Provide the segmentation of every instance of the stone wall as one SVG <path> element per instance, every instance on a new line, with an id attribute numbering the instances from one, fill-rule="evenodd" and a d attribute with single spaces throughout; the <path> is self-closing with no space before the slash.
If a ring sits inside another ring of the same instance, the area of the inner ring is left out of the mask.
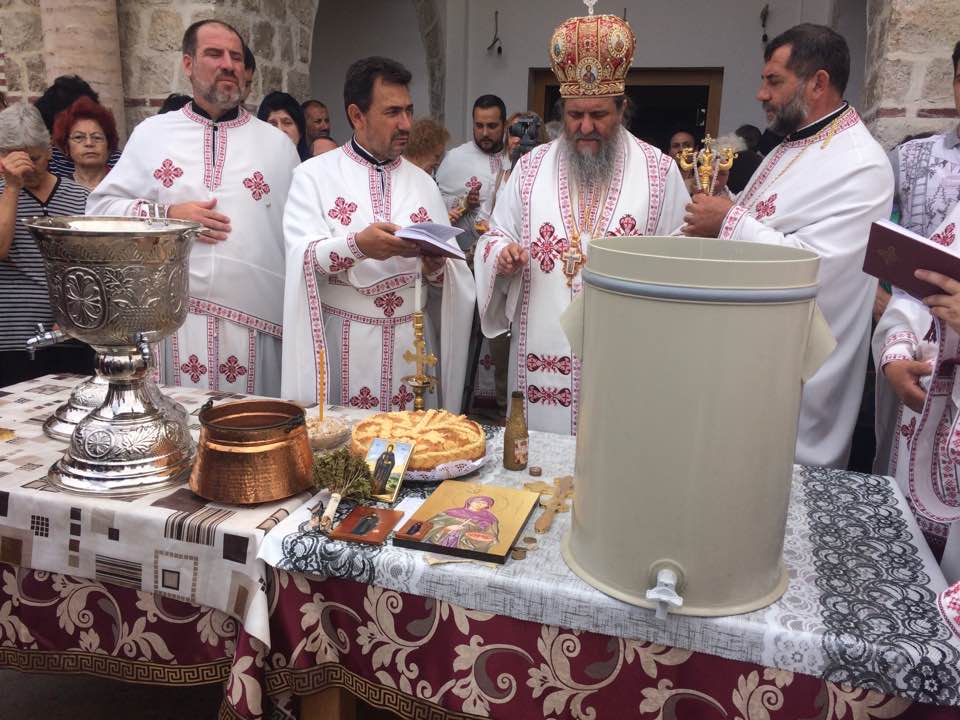
<path id="1" fill-rule="evenodd" d="M 42 54 L 43 49 L 39 0 L 7 0 L 6 2 L 0 1 L 0 25 L 3 35 L 3 49 L 6 61 L 5 73 L 8 90 L 8 99 L 15 101 L 22 98 L 36 98 L 46 87 L 45 69 Z"/>
<path id="2" fill-rule="evenodd" d="M 144 117 L 154 114 L 165 97 L 172 92 L 191 92 L 182 71 L 180 47 L 183 32 L 194 20 L 216 17 L 233 24 L 248 41 L 256 57 L 258 66 L 248 106 L 256 107 L 263 95 L 272 90 L 286 90 L 299 99 L 305 99 L 309 91 L 309 68 L 314 21 L 319 0 L 210 0 L 203 2 L 179 0 L 117 0 L 126 126 L 129 132 Z M 42 34 L 39 0 L 0 0 L 0 26 L 3 30 L 2 51 L 6 56 L 5 73 L 11 99 L 36 98 L 50 81 L 43 59 L 44 41 Z"/>
<path id="3" fill-rule="evenodd" d="M 952 88 L 953 72 L 951 56 L 954 45 L 960 38 L 960 26 L 957 22 L 957 0 L 869 0 L 867 8 L 868 35 L 867 40 L 867 63 L 863 107 L 864 117 L 879 141 L 889 149 L 906 135 L 927 131 L 940 131 L 956 123 L 957 116 Z"/>
<path id="4" fill-rule="evenodd" d="M 246 38 L 257 60 L 257 70 L 248 106 L 255 108 L 264 94 L 272 90 L 285 90 L 299 99 L 305 99 L 309 88 L 309 66 L 313 26 L 318 0 L 214 0 L 210 2 L 166 2 L 162 0 L 118 0 L 118 6 L 126 99 L 127 126 L 131 128 L 143 118 L 152 114 L 170 92 L 190 93 L 189 85 L 182 71 L 180 44 L 184 30 L 195 20 L 217 17 L 231 24 Z"/>

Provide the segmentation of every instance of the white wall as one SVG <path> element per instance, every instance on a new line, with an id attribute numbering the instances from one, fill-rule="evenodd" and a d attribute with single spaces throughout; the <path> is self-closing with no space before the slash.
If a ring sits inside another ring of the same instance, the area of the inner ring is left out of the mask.
<path id="1" fill-rule="evenodd" d="M 867 0 L 837 0 L 835 29 L 847 39 L 851 56 L 851 68 L 850 77 L 845 95 L 846 99 L 856 107 L 860 108 L 865 76 L 866 52 L 866 8 Z"/>
<path id="2" fill-rule="evenodd" d="M 720 124 L 721 132 L 729 132 L 746 121 L 764 127 L 764 118 L 755 99 L 762 63 L 762 47 L 759 14 L 765 0 L 728 0 L 721 2 L 706 0 L 622 0 L 616 3 L 600 0 L 595 11 L 622 14 L 625 5 L 628 20 L 637 37 L 634 67 L 724 67 L 724 77 Z M 548 67 L 547 45 L 553 29 L 567 17 L 582 13 L 584 6 L 577 0 L 470 0 L 466 49 L 469 67 L 465 103 L 472 106 L 472 99 L 485 92 L 495 92 L 503 98 L 509 111 L 526 108 L 528 93 L 529 67 Z M 769 0 L 768 34 L 771 38 L 799 21 L 829 23 L 832 4 L 829 0 Z M 484 51 L 492 38 L 494 9 L 500 12 L 500 33 L 504 51 L 502 56 Z"/>
<path id="3" fill-rule="evenodd" d="M 476 96 L 489 92 L 502 96 L 510 112 L 527 108 L 530 67 L 549 67 L 547 46 L 552 29 L 566 18 L 586 11 L 580 0 L 437 0 L 443 9 L 447 44 L 445 121 L 455 143 L 469 138 L 470 109 Z M 622 0 L 617 4 L 601 0 L 595 10 L 622 14 L 626 4 L 627 18 L 637 36 L 634 67 L 723 67 L 724 75 L 720 128 L 725 133 L 748 121 L 762 128 L 766 122 L 755 97 L 763 61 L 759 13 L 766 0 Z M 341 141 L 347 132 L 341 97 L 344 71 L 352 60 L 367 54 L 381 53 L 403 62 L 414 74 L 412 89 L 418 116 L 429 113 L 425 59 L 412 3 L 408 0 L 352 0 L 346 3 L 322 2 L 314 39 L 311 80 L 315 96 L 332 105 L 335 137 Z M 767 31 L 770 38 L 798 22 L 831 23 L 836 1 L 839 30 L 847 37 L 853 56 L 850 99 L 858 100 L 862 83 L 866 29 L 865 0 L 771 0 Z M 485 51 L 493 36 L 493 11 L 500 12 L 499 34 L 503 44 L 503 55 Z"/>
<path id="4" fill-rule="evenodd" d="M 313 97 L 327 104 L 331 114 L 333 138 L 341 143 L 351 135 L 343 106 L 343 86 L 346 70 L 353 61 L 370 55 L 382 55 L 401 62 L 411 71 L 413 78 L 410 88 L 417 117 L 429 114 L 428 80 L 425 56 L 414 7 L 410 0 L 351 0 L 344 2 L 321 0 L 315 25 L 310 70 L 310 82 Z"/>

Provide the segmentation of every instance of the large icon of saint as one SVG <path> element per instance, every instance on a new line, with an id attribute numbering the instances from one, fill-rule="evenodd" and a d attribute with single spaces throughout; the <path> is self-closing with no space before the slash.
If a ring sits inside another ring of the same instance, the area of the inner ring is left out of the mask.
<path id="1" fill-rule="evenodd" d="M 494 505 L 493 498 L 486 496 L 470 496 L 461 508 L 450 508 L 431 517 L 427 522 L 430 528 L 422 540 L 438 545 L 482 552 L 487 551 L 498 542 L 499 522 L 495 514 L 488 509 Z"/>

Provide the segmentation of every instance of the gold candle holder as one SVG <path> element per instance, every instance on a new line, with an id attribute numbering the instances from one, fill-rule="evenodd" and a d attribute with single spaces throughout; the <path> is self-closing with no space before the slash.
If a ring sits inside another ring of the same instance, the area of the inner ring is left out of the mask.
<path id="1" fill-rule="evenodd" d="M 426 372 L 428 367 L 433 368 L 437 363 L 437 359 L 434 354 L 426 352 L 426 344 L 424 336 L 424 319 L 423 312 L 417 311 L 412 314 L 414 329 L 414 351 L 406 350 L 403 357 L 406 361 L 415 363 L 416 371 L 414 375 L 405 376 L 401 379 L 410 386 L 414 395 L 414 410 L 425 410 L 425 395 L 427 391 L 434 392 L 436 385 L 436 378 Z"/>
<path id="2" fill-rule="evenodd" d="M 678 157 L 679 167 L 685 172 L 694 171 L 697 191 L 712 196 L 715 192 L 717 177 L 720 171 L 729 171 L 738 155 L 731 146 L 718 147 L 716 140 L 707 133 L 699 151 L 695 151 L 691 148 L 684 148 Z"/>

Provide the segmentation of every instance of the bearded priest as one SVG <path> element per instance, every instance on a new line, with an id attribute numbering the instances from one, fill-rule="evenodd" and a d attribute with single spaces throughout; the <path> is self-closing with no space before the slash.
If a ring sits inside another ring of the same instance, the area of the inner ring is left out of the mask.
<path id="1" fill-rule="evenodd" d="M 561 137 L 526 154 L 512 174 L 495 208 L 490 229 L 479 241 L 474 263 L 482 330 L 487 337 L 494 337 L 512 328 L 509 373 L 510 389 L 524 392 L 529 428 L 574 435 L 577 428 L 580 359 L 574 355 L 561 328 L 559 316 L 582 290 L 581 272 L 593 239 L 605 236 L 667 234 L 679 227 L 689 196 L 673 159 L 631 135 L 622 127 L 625 81 L 636 41 L 628 24 L 614 15 L 590 15 L 567 20 L 554 31 L 549 50 L 553 70 L 560 82 L 564 131 Z"/>
<path id="2" fill-rule="evenodd" d="M 408 89 L 412 74 L 399 63 L 379 56 L 357 60 L 347 71 L 344 89 L 345 110 L 355 135 L 341 147 L 306 161 L 295 172 L 283 218 L 286 249 L 282 387 L 283 397 L 306 402 L 325 402 L 320 393 L 326 376 L 326 402 L 382 411 L 412 409 L 413 394 L 402 378 L 417 370 L 407 351 L 414 350 L 414 311 L 424 311 L 426 350 L 439 355 L 440 393 L 426 396 L 427 404 L 459 413 L 466 366 L 466 352 L 475 302 L 474 287 L 465 261 L 420 255 L 417 244 L 394 235 L 402 227 L 421 222 L 447 223 L 447 213 L 438 187 L 427 173 L 401 156 L 410 135 L 414 107 Z"/>
<path id="3" fill-rule="evenodd" d="M 720 196 L 695 195 L 687 211 L 683 234 L 772 244 L 810 250 L 820 255 L 818 303 L 838 343 L 836 349 L 803 388 L 796 451 L 796 463 L 845 468 L 862 396 L 871 326 L 871 312 L 878 282 L 861 271 L 871 222 L 890 217 L 895 180 L 888 159 L 853 107 L 843 100 L 851 62 L 845 39 L 828 27 L 803 23 L 788 30 L 767 44 L 757 99 L 762 103 L 772 130 L 787 137 L 767 155 L 735 202 Z"/>
<path id="4" fill-rule="evenodd" d="M 160 379 L 164 384 L 277 397 L 280 393 L 283 267 L 282 215 L 292 172 L 300 160 L 286 135 L 247 113 L 241 103 L 245 45 L 236 29 L 219 20 L 199 20 L 186 30 L 182 44 L 182 64 L 193 90 L 193 100 L 179 111 L 149 117 L 135 128 L 118 163 L 87 199 L 87 215 L 162 216 L 201 223 L 205 229 L 191 249 L 189 281 L 190 299 L 187 319 L 178 332 L 161 343 Z"/>

